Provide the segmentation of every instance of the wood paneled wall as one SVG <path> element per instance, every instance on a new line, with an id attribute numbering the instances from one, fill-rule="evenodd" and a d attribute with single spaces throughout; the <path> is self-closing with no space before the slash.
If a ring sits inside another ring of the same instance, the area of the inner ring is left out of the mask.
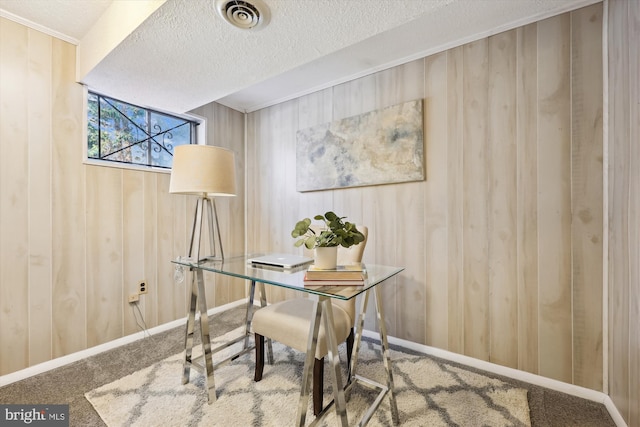
<path id="1" fill-rule="evenodd" d="M 609 283 L 609 350 L 608 354 L 609 394 L 621 414 L 630 427 L 640 427 L 640 217 L 640 4 L 636 1 L 610 0 L 608 18 L 609 92 L 608 173 L 609 261 L 608 275 Z"/>
<path id="2" fill-rule="evenodd" d="M 186 316 L 188 281 L 176 286 L 170 260 L 186 252 L 195 200 L 189 197 L 168 194 L 170 174 L 83 165 L 83 89 L 75 80 L 75 46 L 0 17 L 0 376 L 139 331 L 133 308 L 126 301 L 128 294 L 135 291 L 140 280 L 147 280 L 149 293 L 141 297 L 140 308 L 147 326 L 152 327 Z M 244 150 L 244 114 L 214 104 L 198 112 L 208 118 L 207 143 L 232 148 L 236 153 L 238 197 L 217 200 L 226 254 L 242 253 L 244 249 Z M 211 307 L 237 300 L 244 295 L 243 288 L 219 282 L 207 297 Z"/>
<path id="3" fill-rule="evenodd" d="M 245 164 L 242 114 L 213 103 L 194 112 L 209 119 L 208 143 L 235 149 L 239 197 L 217 200 L 227 254 L 241 253 L 244 246 L 244 176 L 248 190 L 246 211 L 248 251 L 294 251 L 289 232 L 298 218 L 333 209 L 369 226 L 371 234 L 364 261 L 406 266 L 402 276 L 383 288 L 390 332 L 396 336 L 596 389 L 602 390 L 602 229 L 603 183 L 601 30 L 602 5 L 594 5 L 249 114 Z M 185 252 L 193 200 L 168 194 L 169 175 L 82 165 L 82 88 L 74 82 L 75 47 L 0 17 L 0 374 L 5 374 L 137 331 L 134 313 L 124 299 L 142 277 L 151 284 L 151 292 L 142 298 L 141 307 L 149 327 L 182 317 L 186 307 L 187 285 L 174 286 L 170 259 Z M 609 240 L 609 392 L 630 426 L 639 426 L 640 302 L 638 274 L 638 151 L 638 51 L 640 11 L 636 2 L 609 0 Z M 424 99 L 427 179 L 423 182 L 306 193 L 295 193 L 295 133 L 298 129 L 418 98 Z M 207 295 L 210 305 L 221 305 L 244 296 L 237 286 L 221 285 Z M 289 295 L 285 291 L 270 290 L 272 301 Z"/>
<path id="4" fill-rule="evenodd" d="M 603 390 L 602 310 L 603 280 L 602 3 L 500 34 L 249 114 L 247 130 L 247 251 L 295 251 L 289 232 L 298 219 L 331 210 L 369 227 L 370 235 L 364 262 L 405 266 L 404 274 L 382 287 L 389 331 L 391 335 L 598 390 Z M 426 181 L 304 193 L 295 192 L 296 130 L 415 99 L 424 99 Z M 291 291 L 271 289 L 271 300 L 287 297 Z"/>

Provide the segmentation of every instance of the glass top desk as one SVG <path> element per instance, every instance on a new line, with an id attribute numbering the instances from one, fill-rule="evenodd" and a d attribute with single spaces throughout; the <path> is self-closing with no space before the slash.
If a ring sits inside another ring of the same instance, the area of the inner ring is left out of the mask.
<path id="1" fill-rule="evenodd" d="M 362 418 L 359 425 L 365 425 L 388 393 L 393 421 L 398 424 L 398 414 L 393 388 L 393 382 L 382 302 L 378 285 L 401 272 L 404 268 L 370 264 L 365 264 L 365 284 L 357 286 L 304 286 L 304 276 L 307 266 L 294 269 L 283 269 L 253 265 L 247 262 L 250 256 L 240 256 L 223 260 L 206 260 L 198 262 L 183 258 L 171 262 L 193 270 L 189 312 L 187 317 L 183 379 L 185 385 L 189 380 L 191 366 L 201 368 L 205 375 L 205 383 L 208 390 L 208 402 L 213 403 L 216 399 L 214 369 L 254 349 L 250 344 L 251 323 L 253 315 L 255 290 L 257 285 L 260 292 L 260 307 L 267 306 L 264 284 L 282 287 L 318 296 L 314 311 L 310 316 L 311 322 L 301 388 L 297 419 L 299 426 L 304 426 L 311 380 L 311 375 L 320 321 L 324 319 L 329 351 L 328 357 L 333 381 L 334 399 L 313 422 L 317 424 L 335 403 L 337 417 L 342 426 L 347 426 L 346 401 L 353 385 L 357 383 L 378 390 L 379 394 Z M 204 283 L 204 271 L 245 279 L 251 282 L 246 313 L 244 334 L 224 344 L 212 349 L 210 339 Z M 370 291 L 374 292 L 376 314 L 379 328 L 383 362 L 386 372 L 386 386 L 356 374 L 357 359 Z M 342 381 L 336 339 L 333 327 L 333 315 L 331 299 L 349 300 L 363 294 L 355 327 L 356 333 L 346 387 Z M 199 365 L 192 358 L 196 311 L 200 312 L 200 333 L 203 346 L 203 364 Z M 212 354 L 243 340 L 243 349 L 213 365 Z M 272 344 L 268 339 L 268 359 L 272 363 Z"/>

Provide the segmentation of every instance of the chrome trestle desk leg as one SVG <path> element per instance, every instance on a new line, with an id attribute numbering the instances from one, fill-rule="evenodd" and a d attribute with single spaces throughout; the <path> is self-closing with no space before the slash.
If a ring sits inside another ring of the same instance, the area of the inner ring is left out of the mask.
<path id="1" fill-rule="evenodd" d="M 198 292 L 195 274 L 192 278 L 191 293 L 189 311 L 187 317 L 187 322 L 185 336 L 185 358 L 183 366 L 183 374 L 182 383 L 186 385 L 189 381 L 190 373 L 190 369 L 192 365 L 192 351 L 194 338 L 195 320 L 195 316 L 197 305 L 197 292 Z"/>
<path id="2" fill-rule="evenodd" d="M 251 324 L 253 316 L 254 308 L 253 309 L 254 302 L 254 298 L 256 283 L 255 281 L 251 281 L 248 302 L 246 310 L 245 321 L 245 337 L 243 347 L 245 349 L 249 348 L 249 343 Z"/>
<path id="3" fill-rule="evenodd" d="M 348 376 L 347 383 L 349 384 L 355 381 L 355 375 L 359 352 L 361 343 L 362 333 L 364 326 L 367 304 L 368 306 L 369 290 L 364 292 L 361 301 L 361 306 L 358 314 L 358 318 L 355 325 L 355 331 L 354 344 L 352 349 L 351 362 L 348 368 Z M 348 389 L 347 398 L 349 397 L 350 388 Z"/>
<path id="4" fill-rule="evenodd" d="M 328 354 L 328 358 L 331 369 L 331 375 L 333 384 L 334 396 L 334 402 L 336 406 L 336 414 L 339 418 L 343 427 L 348 427 L 348 422 L 346 408 L 346 403 L 339 358 L 337 342 L 334 329 L 334 320 L 331 300 L 327 298 L 322 297 L 320 303 L 324 305 L 323 311 L 325 315 L 324 320 L 325 335 L 327 340 Z"/>
<path id="5" fill-rule="evenodd" d="M 318 302 L 312 307 L 311 318 L 312 320 L 310 324 L 308 341 L 303 372 L 302 385 L 300 394 L 299 405 L 297 411 L 298 426 L 303 427 L 305 424 L 309 393 L 312 378 L 311 369 L 314 363 L 315 356 L 317 345 L 317 341 L 320 324 L 322 309 L 320 302 Z"/>
<path id="6" fill-rule="evenodd" d="M 183 374 L 183 385 L 189 381 L 190 368 L 192 364 L 193 333 L 195 321 L 196 301 L 199 301 L 200 309 L 200 330 L 204 361 L 205 382 L 208 392 L 208 403 L 210 404 L 216 401 L 215 385 L 213 371 L 212 353 L 209 329 L 206 299 L 205 294 L 203 273 L 202 269 L 197 269 L 192 281 L 192 291 L 190 308 L 188 316 L 185 340 L 185 358 Z"/>
<path id="7" fill-rule="evenodd" d="M 382 298 L 380 292 L 380 288 L 376 286 L 374 289 L 374 298 L 375 296 L 377 318 L 380 331 L 380 336 L 382 351 L 383 361 L 387 375 L 387 384 L 390 402 L 390 407 L 392 414 L 392 419 L 395 425 L 399 425 L 399 415 L 397 407 L 397 403 L 395 398 L 393 377 L 390 359 L 389 348 L 387 340 L 386 323 L 385 325 Z"/>
<path id="8" fill-rule="evenodd" d="M 373 288 L 376 307 L 376 314 L 379 327 L 383 361 L 386 373 L 386 391 L 389 395 L 392 418 L 394 425 L 399 425 L 399 416 L 394 391 L 394 385 L 387 338 L 386 325 L 384 321 L 384 315 L 379 287 Z M 356 369 L 364 324 L 366 309 L 368 304 L 370 288 L 362 296 L 360 309 L 355 327 L 356 331 L 348 375 L 348 386 L 346 392 L 348 400 L 351 389 L 351 385 L 357 381 Z M 377 404 L 384 395 L 382 393 L 374 404 L 366 413 L 361 421 L 360 425 L 366 424 L 373 414 L 373 410 L 377 409 Z M 382 386 L 380 383 L 375 385 Z"/>
<path id="9" fill-rule="evenodd" d="M 334 396 L 334 402 L 336 409 L 336 414 L 340 420 L 340 424 L 344 427 L 348 427 L 348 422 L 345 396 L 340 368 L 340 363 L 338 351 L 337 340 L 333 326 L 334 322 L 331 299 L 326 297 L 321 296 L 313 307 L 306 354 L 303 372 L 303 378 L 298 410 L 298 426 L 303 427 L 305 424 L 309 393 L 312 376 L 311 372 L 315 357 L 321 320 L 324 319 L 325 336 L 327 340 L 328 356 L 333 384 Z M 312 426 L 318 421 L 321 415 L 312 422 Z"/>
<path id="10" fill-rule="evenodd" d="M 208 403 L 210 404 L 216 401 L 216 397 L 214 377 L 214 372 L 212 359 L 211 342 L 209 330 L 209 326 L 207 308 L 204 285 L 203 270 L 199 269 L 197 273 L 198 289 L 199 293 L 198 298 L 200 302 L 200 321 L 201 339 L 203 350 L 205 370 L 206 386 L 208 390 Z"/>
<path id="11" fill-rule="evenodd" d="M 252 321 L 254 310 L 255 312 L 254 304 L 256 281 L 252 280 L 250 285 L 249 300 L 247 305 L 246 316 L 244 349 L 249 349 L 249 340 Z M 260 308 L 267 306 L 265 288 L 264 283 L 260 282 L 258 284 L 260 295 Z M 269 364 L 273 365 L 273 357 L 272 342 L 270 338 L 267 338 L 267 355 Z"/>

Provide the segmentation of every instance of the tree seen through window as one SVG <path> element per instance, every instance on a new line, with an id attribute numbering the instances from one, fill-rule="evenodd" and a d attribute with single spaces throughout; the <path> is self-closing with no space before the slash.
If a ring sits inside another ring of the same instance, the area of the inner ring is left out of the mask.
<path id="1" fill-rule="evenodd" d="M 88 99 L 88 158 L 124 163 L 165 168 L 171 168 L 174 148 L 180 145 L 195 143 L 195 129 L 196 123 L 185 119 L 130 104 L 90 92 Z"/>

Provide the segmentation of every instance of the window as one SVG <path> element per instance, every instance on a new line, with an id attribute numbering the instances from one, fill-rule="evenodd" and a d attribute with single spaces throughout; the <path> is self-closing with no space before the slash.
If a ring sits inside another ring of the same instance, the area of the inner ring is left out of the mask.
<path id="1" fill-rule="evenodd" d="M 182 145 L 196 143 L 196 127 L 198 123 L 194 121 L 126 103 L 94 93 L 88 92 L 88 143 L 87 154 L 88 158 L 120 163 L 170 169 L 172 165 L 174 147 Z"/>

